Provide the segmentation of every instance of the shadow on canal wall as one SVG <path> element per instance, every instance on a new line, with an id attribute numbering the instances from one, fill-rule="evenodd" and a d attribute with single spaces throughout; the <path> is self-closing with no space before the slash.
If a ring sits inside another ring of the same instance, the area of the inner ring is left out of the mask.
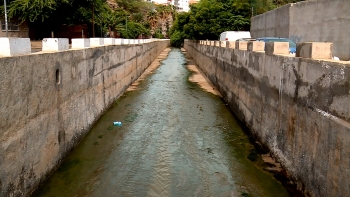
<path id="1" fill-rule="evenodd" d="M 350 64 L 345 62 L 291 57 L 287 55 L 268 55 L 263 52 L 234 49 L 225 44 L 226 47 L 220 47 L 221 43 L 211 43 L 212 46 L 204 45 L 205 41 L 197 42 L 186 40 L 184 46 L 187 51 L 206 75 L 217 88 L 236 114 L 246 125 L 258 140 L 269 148 L 272 154 L 281 164 L 295 184 L 298 190 L 302 192 L 307 196 L 347 196 L 350 192 L 350 156 Z"/>
<path id="2" fill-rule="evenodd" d="M 0 196 L 27 196 L 50 174 L 65 156 L 82 138 L 95 122 L 110 106 L 145 70 L 169 44 L 168 40 L 135 45 L 113 46 L 105 46 L 51 53 L 34 54 L 23 56 L 0 58 L 1 70 L 0 75 L 0 143 Z"/>

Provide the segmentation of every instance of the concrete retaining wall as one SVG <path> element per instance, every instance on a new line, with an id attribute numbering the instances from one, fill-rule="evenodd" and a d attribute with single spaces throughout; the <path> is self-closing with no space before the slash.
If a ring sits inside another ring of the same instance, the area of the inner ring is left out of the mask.
<path id="1" fill-rule="evenodd" d="M 23 56 L 0 58 L 0 90 L 1 94 L 0 101 L 0 196 L 26 196 L 32 192 L 60 162 L 63 157 L 70 151 L 89 130 L 94 123 L 125 90 L 131 83 L 137 79 L 158 55 L 162 51 L 169 45 L 169 41 L 158 41 L 140 45 L 126 46 L 105 46 L 51 53 L 34 54 Z"/>
<path id="2" fill-rule="evenodd" d="M 335 61 L 326 61 L 275 55 L 267 55 L 263 52 L 254 52 L 223 47 L 209 46 L 192 42 L 186 41 L 184 47 L 207 76 L 218 89 L 231 108 L 250 129 L 253 135 L 269 148 L 271 152 L 286 170 L 297 186 L 305 195 L 317 197 L 322 196 L 348 196 L 350 192 L 350 96 L 350 63 Z"/>
<path id="3" fill-rule="evenodd" d="M 284 6 L 257 16 L 253 17 L 251 21 L 251 34 L 253 38 L 264 37 L 282 37 L 289 38 L 297 42 L 332 42 L 335 46 L 333 50 L 333 54 L 343 60 L 350 60 L 350 11 L 350 0 L 325 0 L 321 1 L 308 1 L 289 4 Z"/>

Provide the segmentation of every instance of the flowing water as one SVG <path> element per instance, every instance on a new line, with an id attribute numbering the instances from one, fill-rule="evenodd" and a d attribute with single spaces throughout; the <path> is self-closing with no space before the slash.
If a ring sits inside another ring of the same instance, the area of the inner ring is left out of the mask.
<path id="1" fill-rule="evenodd" d="M 289 196 L 287 190 L 269 173 L 265 171 L 255 162 L 248 159 L 255 150 L 241 126 L 226 104 L 217 96 L 204 91 L 196 84 L 188 81 L 191 72 L 187 69 L 185 55 L 178 49 L 172 49 L 166 58 L 162 61 L 162 65 L 144 80 L 139 83 L 136 90 L 127 92 L 117 100 L 113 106 L 101 117 L 83 140 L 69 155 L 63 162 L 55 173 L 32 196 L 102 196 L 158 196 L 162 197 L 173 196 L 185 197 L 190 196 L 204 197 L 209 196 L 245 196 L 278 197 Z M 113 121 L 121 121 L 123 126 L 117 127 L 112 125 Z"/>

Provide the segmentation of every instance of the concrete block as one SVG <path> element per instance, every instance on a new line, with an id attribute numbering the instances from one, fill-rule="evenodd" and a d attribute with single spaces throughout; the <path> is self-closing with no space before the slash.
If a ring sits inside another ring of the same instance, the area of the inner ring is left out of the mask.
<path id="1" fill-rule="evenodd" d="M 219 46 L 222 47 L 226 47 L 226 42 L 228 41 L 219 41 Z"/>
<path id="2" fill-rule="evenodd" d="M 283 54 L 289 54 L 289 42 L 266 42 L 265 45 L 265 51 L 266 55 Z"/>
<path id="3" fill-rule="evenodd" d="M 129 44 L 129 40 L 131 39 L 123 39 L 123 45 L 128 45 Z"/>
<path id="4" fill-rule="evenodd" d="M 100 46 L 104 45 L 104 38 L 90 38 L 90 47 Z"/>
<path id="5" fill-rule="evenodd" d="M 214 41 L 215 45 L 214 43 L 214 46 L 219 47 L 220 47 L 220 45 L 221 41 Z"/>
<path id="6" fill-rule="evenodd" d="M 250 51 L 264 51 L 265 43 L 266 42 L 258 41 L 249 41 L 247 46 L 247 50 Z"/>
<path id="7" fill-rule="evenodd" d="M 235 49 L 243 50 L 247 50 L 248 46 L 248 42 L 246 41 L 236 41 L 235 44 Z"/>
<path id="8" fill-rule="evenodd" d="M 123 39 L 119 38 L 116 38 L 115 41 L 116 46 L 117 45 L 121 45 L 123 43 Z"/>
<path id="9" fill-rule="evenodd" d="M 42 41 L 42 51 L 62 51 L 69 50 L 69 42 L 68 38 L 44 38 Z"/>
<path id="10" fill-rule="evenodd" d="M 305 42 L 303 43 L 297 43 L 296 57 L 310 58 L 315 59 L 332 59 L 332 53 L 333 43 L 315 42 Z"/>
<path id="11" fill-rule="evenodd" d="M 215 41 L 210 41 L 210 46 L 215 46 Z"/>
<path id="12" fill-rule="evenodd" d="M 72 49 L 81 49 L 90 47 L 90 39 L 78 38 L 76 39 L 72 39 Z"/>
<path id="13" fill-rule="evenodd" d="M 236 42 L 234 41 L 227 41 L 227 43 L 226 47 L 229 48 L 235 48 Z"/>
<path id="14" fill-rule="evenodd" d="M 104 45 L 115 45 L 115 38 L 104 38 Z"/>
<path id="15" fill-rule="evenodd" d="M 139 39 L 139 44 L 143 44 L 144 42 L 144 40 L 143 39 Z"/>
<path id="16" fill-rule="evenodd" d="M 31 46 L 30 39 L 28 38 L 0 38 L 0 56 L 8 56 L 23 55 L 30 54 L 31 52 Z"/>

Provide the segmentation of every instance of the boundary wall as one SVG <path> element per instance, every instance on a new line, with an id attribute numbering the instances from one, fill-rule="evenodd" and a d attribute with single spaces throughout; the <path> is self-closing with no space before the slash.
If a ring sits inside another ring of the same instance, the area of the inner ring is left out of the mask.
<path id="1" fill-rule="evenodd" d="M 253 38 L 264 37 L 281 37 L 288 38 L 296 42 L 332 42 L 335 46 L 333 50 L 333 54 L 343 60 L 350 60 L 350 1 L 348 0 L 317 0 L 313 1 L 305 1 L 286 5 L 263 14 L 252 17 L 251 22 L 251 34 Z"/>
<path id="2" fill-rule="evenodd" d="M 350 62 L 293 57 L 289 55 L 282 55 L 266 54 L 262 51 L 251 51 L 249 45 L 246 50 L 238 50 L 239 44 L 234 47 L 231 42 L 205 41 L 196 42 L 185 40 L 184 47 L 205 74 L 220 92 L 231 108 L 242 121 L 247 125 L 251 132 L 259 141 L 270 149 L 271 155 L 279 161 L 297 188 L 307 196 L 317 197 L 322 196 L 334 197 L 339 196 L 348 196 L 350 192 L 350 72 Z M 251 42 L 251 47 L 256 42 Z"/>
<path id="3" fill-rule="evenodd" d="M 0 58 L 0 115 L 0 196 L 28 196 L 56 167 L 65 156 L 84 136 L 98 119 L 128 87 L 132 82 L 136 80 L 153 61 L 171 43 L 167 40 L 141 44 L 118 46 L 103 46 L 57 52 L 39 53 L 28 55 Z"/>

